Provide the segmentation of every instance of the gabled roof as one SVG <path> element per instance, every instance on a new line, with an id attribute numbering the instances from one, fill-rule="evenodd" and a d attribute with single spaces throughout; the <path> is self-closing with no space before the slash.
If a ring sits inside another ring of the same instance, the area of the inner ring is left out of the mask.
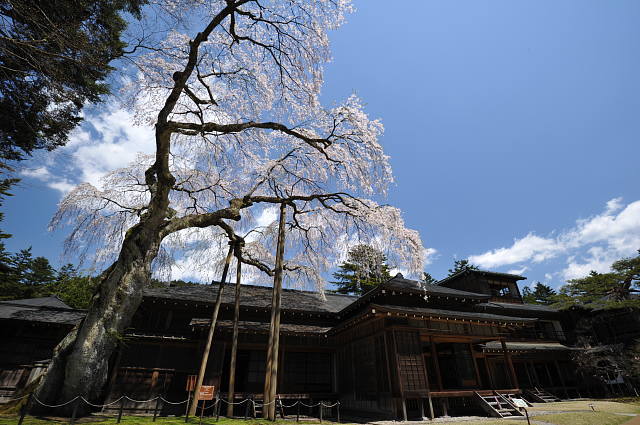
<path id="1" fill-rule="evenodd" d="M 56 297 L 46 297 L 40 298 L 6 301 L 0 302 L 0 320 L 12 320 L 34 322 L 64 325 L 76 325 L 85 315 L 87 311 L 74 309 L 70 307 Z"/>
<path id="2" fill-rule="evenodd" d="M 337 313 L 359 297 L 353 296 L 326 292 L 324 298 L 316 292 L 288 289 L 282 289 L 281 310 L 300 311 L 316 313 Z M 178 287 L 146 288 L 144 292 L 145 297 L 207 303 L 214 303 L 218 292 L 219 284 L 209 285 L 197 285 Z M 267 286 L 247 285 L 241 285 L 240 294 L 240 306 L 269 309 L 271 306 L 272 288 Z M 222 304 L 234 305 L 235 289 L 233 284 L 226 284 L 222 296 Z"/>
<path id="3" fill-rule="evenodd" d="M 345 307 L 340 313 L 342 314 L 352 310 L 357 307 L 368 303 L 378 295 L 391 291 L 397 291 L 401 293 L 405 293 L 416 294 L 422 296 L 452 298 L 456 298 L 462 300 L 471 300 L 477 302 L 488 300 L 491 296 L 484 294 L 474 293 L 432 284 L 428 284 L 414 280 L 406 279 L 399 272 L 397 275 L 354 300 L 351 304 Z"/>
<path id="4" fill-rule="evenodd" d="M 384 284 L 385 289 L 407 291 L 411 291 L 426 294 L 424 295 L 447 296 L 461 298 L 488 299 L 489 295 L 482 294 L 459 290 L 433 284 L 428 284 L 414 280 L 406 279 L 399 273 Z"/>
<path id="5" fill-rule="evenodd" d="M 474 274 L 485 277 L 501 278 L 505 278 L 516 281 L 521 280 L 526 280 L 526 277 L 514 274 L 505 273 L 488 271 L 484 270 L 478 270 L 466 269 L 460 271 L 441 280 L 437 282 L 437 285 L 442 285 L 459 278 L 464 276 L 468 274 Z"/>
<path id="6" fill-rule="evenodd" d="M 19 305 L 38 306 L 61 308 L 72 309 L 58 297 L 53 295 L 46 297 L 34 298 L 13 300 L 5 301 L 0 302 L 0 304 L 7 303 Z"/>

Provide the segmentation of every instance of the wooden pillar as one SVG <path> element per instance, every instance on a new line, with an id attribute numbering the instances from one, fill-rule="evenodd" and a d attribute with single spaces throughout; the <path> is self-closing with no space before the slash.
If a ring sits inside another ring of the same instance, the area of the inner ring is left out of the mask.
<path id="1" fill-rule="evenodd" d="M 500 339 L 501 343 L 505 360 L 507 364 L 510 377 L 510 381 L 512 385 L 513 389 L 519 389 L 519 384 L 515 372 L 511 358 L 511 356 L 507 349 L 506 344 L 504 339 Z"/>
<path id="2" fill-rule="evenodd" d="M 433 360 L 434 367 L 436 374 L 437 381 L 439 390 L 443 390 L 444 388 L 443 387 L 441 374 L 439 364 L 436 347 L 432 337 L 430 335 L 430 342 L 431 356 Z"/>
<path id="3" fill-rule="evenodd" d="M 554 364 L 556 369 L 563 388 L 563 392 L 566 400 L 569 398 L 567 389 L 563 375 L 562 371 L 557 360 L 554 360 Z"/>
<path id="4" fill-rule="evenodd" d="M 264 419 L 275 420 L 275 398 L 277 390 L 278 363 L 279 345 L 280 321 L 280 310 L 282 287 L 283 264 L 285 233 L 286 206 L 283 202 L 280 207 L 280 213 L 274 278 L 269 339 L 267 351 L 267 357 L 265 377 L 264 396 L 264 402 L 266 405 L 264 409 L 263 415 Z"/>
<path id="5" fill-rule="evenodd" d="M 490 358 L 485 355 L 484 360 L 484 365 L 489 381 L 489 385 L 490 389 L 495 390 L 496 388 L 493 378 L 492 372 L 490 367 L 489 366 L 489 359 Z"/>
<path id="6" fill-rule="evenodd" d="M 214 307 L 206 343 L 202 358 L 199 372 L 194 392 L 194 397 L 189 412 L 189 416 L 195 416 L 198 402 L 198 397 L 204 378 L 208 361 L 210 350 L 213 343 L 213 339 L 217 318 L 222 300 L 222 296 L 230 264 L 234 250 L 234 243 L 230 242 L 230 247 L 225 262 L 222 277 L 220 282 L 215 304 Z"/>
<path id="7" fill-rule="evenodd" d="M 472 343 L 467 344 L 469 345 L 470 355 L 471 355 L 474 366 L 475 373 L 477 382 L 476 387 L 481 388 L 483 385 L 479 371 L 476 358 L 474 355 Z"/>
<path id="8" fill-rule="evenodd" d="M 398 348 L 395 334 L 395 330 L 393 330 L 392 333 L 393 346 L 393 350 L 395 358 L 396 369 L 398 380 L 400 393 L 400 397 L 401 411 L 404 421 L 408 420 L 407 419 L 406 403 L 404 395 L 404 391 L 401 374 L 399 361 L 398 354 Z"/>
<path id="9" fill-rule="evenodd" d="M 232 343 L 230 365 L 228 391 L 228 397 L 227 414 L 228 418 L 233 416 L 234 404 L 233 406 L 235 391 L 235 384 L 236 362 L 239 327 L 240 299 L 241 271 L 242 265 L 239 254 L 236 256 L 237 264 L 236 275 L 234 313 L 233 326 Z"/>
<path id="10" fill-rule="evenodd" d="M 547 363 L 546 361 L 542 364 L 544 364 L 545 369 L 549 382 L 549 386 L 554 386 L 554 382 L 550 373 L 548 361 Z"/>
<path id="11" fill-rule="evenodd" d="M 529 386 L 532 387 L 534 384 L 532 376 L 529 369 L 529 362 L 525 360 L 523 363 L 524 368 L 529 382 Z"/>

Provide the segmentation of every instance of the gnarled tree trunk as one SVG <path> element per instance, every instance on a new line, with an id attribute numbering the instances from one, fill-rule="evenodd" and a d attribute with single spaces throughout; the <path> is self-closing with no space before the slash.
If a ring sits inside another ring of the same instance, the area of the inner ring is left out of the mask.
<path id="1" fill-rule="evenodd" d="M 70 332 L 56 348 L 42 384 L 37 391 L 38 399 L 47 404 L 56 404 L 63 403 L 77 396 L 82 396 L 88 400 L 99 401 L 108 377 L 108 362 L 124 331 L 129 324 L 142 299 L 143 289 L 150 277 L 151 263 L 157 254 L 161 240 L 160 233 L 150 222 L 141 222 L 129 231 L 125 239 L 118 259 L 102 275 L 98 289 L 92 300 L 92 305 L 83 321 Z M 78 406 L 80 413 L 88 411 L 88 407 L 82 403 Z M 62 413 L 69 413 L 72 405 L 67 405 L 62 409 Z"/>

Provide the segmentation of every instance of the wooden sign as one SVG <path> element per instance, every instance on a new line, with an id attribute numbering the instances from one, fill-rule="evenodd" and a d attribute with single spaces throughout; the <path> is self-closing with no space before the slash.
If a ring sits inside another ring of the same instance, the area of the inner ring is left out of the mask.
<path id="1" fill-rule="evenodd" d="M 214 397 L 214 386 L 204 386 L 204 385 L 200 387 L 200 390 L 198 398 L 200 400 L 212 400 Z"/>
<path id="2" fill-rule="evenodd" d="M 188 375 L 186 383 L 186 391 L 193 391 L 195 390 L 197 375 Z"/>

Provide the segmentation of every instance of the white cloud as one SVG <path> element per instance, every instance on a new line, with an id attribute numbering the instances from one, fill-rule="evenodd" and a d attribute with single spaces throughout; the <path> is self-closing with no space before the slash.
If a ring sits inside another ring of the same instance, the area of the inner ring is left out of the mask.
<path id="1" fill-rule="evenodd" d="M 511 247 L 505 247 L 489 251 L 479 255 L 473 255 L 468 258 L 470 262 L 485 268 L 491 268 L 518 263 L 526 261 L 541 262 L 553 257 L 563 250 L 555 239 L 541 237 L 529 232 L 525 237 L 515 240 Z"/>
<path id="2" fill-rule="evenodd" d="M 424 264 L 427 265 L 431 264 L 435 259 L 437 256 L 438 251 L 434 248 L 426 247 L 428 248 L 424 248 L 423 252 L 424 258 Z"/>
<path id="3" fill-rule="evenodd" d="M 608 270 L 612 262 L 624 256 L 633 255 L 636 250 L 640 248 L 640 200 L 625 205 L 620 198 L 615 198 L 607 202 L 604 212 L 589 218 L 576 220 L 575 226 L 554 236 L 543 237 L 530 233 L 522 238 L 515 240 L 511 246 L 499 248 L 468 257 L 471 262 L 485 268 L 494 268 L 509 265 L 533 264 L 566 255 L 566 268 L 559 273 L 565 280 L 585 275 L 592 270 L 603 272 Z"/>
<path id="4" fill-rule="evenodd" d="M 73 132 L 67 145 L 34 161 L 39 165 L 33 168 L 20 171 L 22 175 L 42 181 L 48 186 L 65 194 L 79 183 L 88 182 L 95 186 L 100 187 L 102 177 L 109 172 L 127 165 L 135 159 L 138 153 L 152 153 L 156 147 L 152 127 L 135 126 L 133 116 L 130 112 L 119 108 L 114 104 L 108 104 L 99 112 L 89 112 L 86 116 L 84 122 L 77 130 Z"/>
<path id="5" fill-rule="evenodd" d="M 512 269 L 506 272 L 510 274 L 521 275 L 527 271 L 528 269 L 529 271 L 529 267 L 525 266 L 524 267 L 517 269 Z"/>

